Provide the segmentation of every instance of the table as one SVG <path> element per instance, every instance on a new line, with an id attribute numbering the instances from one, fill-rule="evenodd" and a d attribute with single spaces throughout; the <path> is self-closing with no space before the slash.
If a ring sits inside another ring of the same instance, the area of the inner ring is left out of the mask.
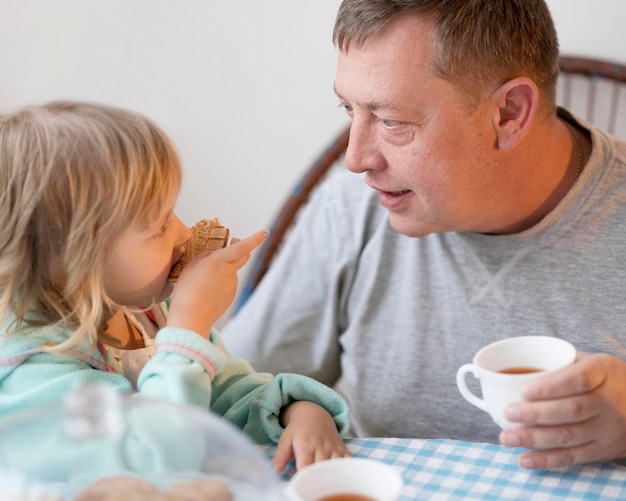
<path id="1" fill-rule="evenodd" d="M 590 499 L 611 500 L 626 500 L 626 467 L 611 463 L 592 463 L 553 470 L 530 471 L 517 467 L 517 458 L 525 449 L 512 449 L 493 444 L 475 443 L 449 440 L 400 439 L 396 438 L 346 439 L 347 449 L 356 457 L 374 458 L 397 468 L 402 474 L 405 484 L 399 501 L 427 500 L 585 500 Z M 284 473 L 282 478 L 285 482 L 293 473 L 293 467 Z M 273 455 L 274 446 L 270 446 L 263 451 L 269 456 Z"/>

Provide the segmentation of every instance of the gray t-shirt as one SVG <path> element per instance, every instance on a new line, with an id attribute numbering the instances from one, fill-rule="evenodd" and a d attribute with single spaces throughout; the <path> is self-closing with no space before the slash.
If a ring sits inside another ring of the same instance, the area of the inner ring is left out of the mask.
<path id="1" fill-rule="evenodd" d="M 332 385 L 342 376 L 341 387 L 351 405 L 355 435 L 455 439 L 496 442 L 499 429 L 486 414 L 466 402 L 457 391 L 455 371 L 487 343 L 517 335 L 549 335 L 569 339 L 580 351 L 609 353 L 626 360 L 626 144 L 581 122 L 592 133 L 593 155 L 575 185 L 555 209 L 533 228 L 515 235 L 495 236 L 471 233 L 442 233 L 415 239 L 398 234 L 389 225 L 386 211 L 378 204 L 376 192 L 364 185 L 362 177 L 350 173 L 328 181 L 314 196 L 275 263 L 242 310 L 223 330 L 223 339 L 234 356 L 247 358 L 258 371 L 304 373 Z"/>

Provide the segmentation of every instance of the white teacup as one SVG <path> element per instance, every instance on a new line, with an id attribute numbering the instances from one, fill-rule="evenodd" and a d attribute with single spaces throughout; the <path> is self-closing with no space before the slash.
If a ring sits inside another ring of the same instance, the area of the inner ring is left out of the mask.
<path id="1" fill-rule="evenodd" d="M 461 394 L 466 400 L 480 409 L 487 412 L 498 425 L 504 429 L 520 425 L 505 419 L 504 411 L 508 404 L 523 400 L 521 389 L 529 380 L 563 368 L 573 363 L 576 357 L 576 349 L 569 342 L 555 337 L 543 336 L 523 336 L 505 339 L 486 346 L 477 352 L 473 359 L 473 363 L 463 365 L 457 372 L 457 385 Z M 479 379 L 483 398 L 478 397 L 467 388 L 466 377 L 468 373 Z"/>
<path id="2" fill-rule="evenodd" d="M 289 498 L 294 501 L 317 501 L 326 497 L 341 494 L 349 494 L 366 496 L 375 501 L 396 501 L 403 486 L 402 476 L 396 469 L 382 462 L 365 458 L 337 458 L 318 462 L 301 469 L 290 479 L 286 488 L 286 492 Z"/>

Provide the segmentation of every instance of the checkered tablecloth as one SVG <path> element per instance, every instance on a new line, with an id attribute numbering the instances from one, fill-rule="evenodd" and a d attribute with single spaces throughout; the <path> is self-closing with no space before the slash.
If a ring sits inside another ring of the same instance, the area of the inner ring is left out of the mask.
<path id="1" fill-rule="evenodd" d="M 626 500 L 626 468 L 612 463 L 593 463 L 548 471 L 528 471 L 517 466 L 517 458 L 523 450 L 507 448 L 493 444 L 475 443 L 447 440 L 398 439 L 392 438 L 378 439 L 346 439 L 348 449 L 354 456 L 372 458 L 394 466 L 402 473 L 405 484 L 399 501 L 428 500 L 591 500 Z M 272 454 L 274 448 L 268 448 L 265 453 Z"/>

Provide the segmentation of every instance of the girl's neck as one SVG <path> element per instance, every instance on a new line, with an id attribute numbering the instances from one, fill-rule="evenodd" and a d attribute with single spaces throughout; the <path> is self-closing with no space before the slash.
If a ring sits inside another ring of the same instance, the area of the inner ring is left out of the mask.
<path id="1" fill-rule="evenodd" d="M 103 341 L 108 344 L 116 348 L 131 350 L 145 347 L 142 335 L 132 323 L 128 319 L 125 314 L 124 309 L 119 309 L 107 322 L 107 327 L 104 334 Z"/>

